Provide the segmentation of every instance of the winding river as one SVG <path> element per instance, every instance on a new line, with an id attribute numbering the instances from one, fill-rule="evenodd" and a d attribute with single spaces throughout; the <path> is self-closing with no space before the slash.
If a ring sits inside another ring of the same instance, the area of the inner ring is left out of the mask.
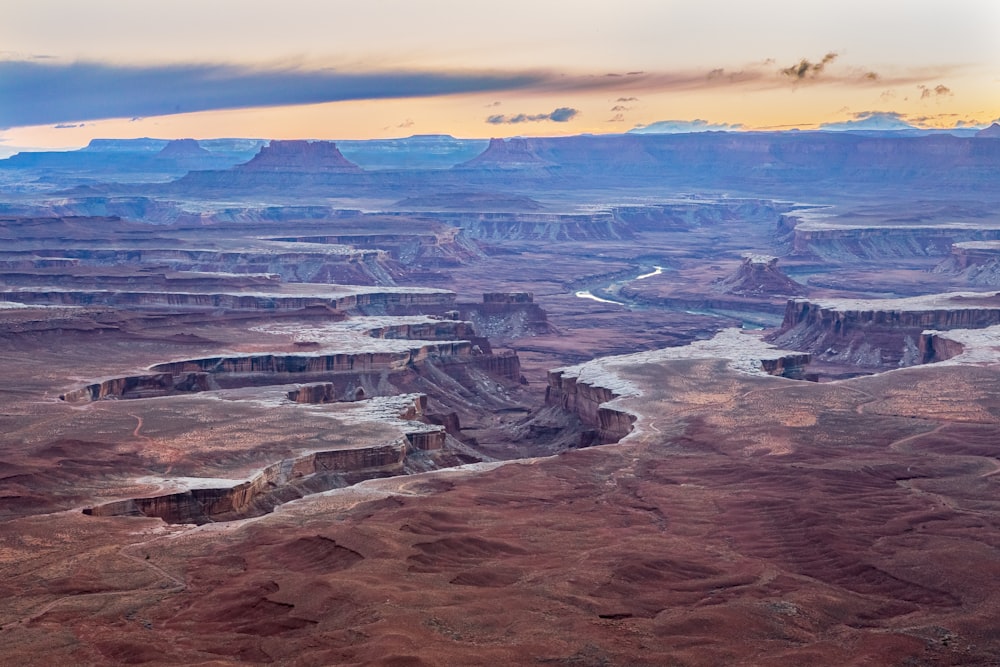
<path id="1" fill-rule="evenodd" d="M 653 266 L 654 270 L 650 272 L 642 274 L 627 280 L 613 282 L 603 291 L 616 293 L 618 287 L 626 283 L 644 279 L 658 275 L 663 274 L 663 267 L 659 266 Z M 603 298 L 594 294 L 594 290 L 582 290 L 575 292 L 575 297 L 588 299 L 604 303 L 628 306 L 624 302 Z"/>

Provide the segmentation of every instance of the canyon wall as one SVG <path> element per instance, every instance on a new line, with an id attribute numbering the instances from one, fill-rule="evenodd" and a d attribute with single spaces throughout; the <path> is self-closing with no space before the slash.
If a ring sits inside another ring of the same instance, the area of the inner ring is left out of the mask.
<path id="1" fill-rule="evenodd" d="M 340 311 L 354 310 L 374 314 L 391 313 L 415 308 L 446 309 L 454 305 L 454 294 L 443 292 L 400 291 L 394 292 L 367 292 L 328 296 L 306 296 L 276 293 L 265 294 L 166 292 L 135 291 L 127 292 L 96 290 L 68 290 L 64 289 L 36 290 L 0 290 L 0 301 L 5 301 L 41 305 L 70 305 L 75 306 L 108 305 L 127 307 L 219 309 L 238 311 L 295 310 L 314 307 L 325 307 Z"/>
<path id="2" fill-rule="evenodd" d="M 943 256 L 950 254 L 953 243 L 961 241 L 983 241 L 1000 239 L 1000 228 L 977 228 L 973 225 L 913 226 L 886 227 L 882 226 L 864 227 L 820 227 L 801 223 L 792 231 L 792 248 L 796 254 L 812 254 L 831 261 L 858 259 L 870 260 L 891 257 L 901 258 L 910 257 Z"/>
<path id="3" fill-rule="evenodd" d="M 952 244 L 949 256 L 934 268 L 934 272 L 959 277 L 963 279 L 970 285 L 995 287 L 1000 285 L 1000 242 L 992 241 L 973 241 Z"/>
<path id="4" fill-rule="evenodd" d="M 158 517 L 168 523 L 187 523 L 200 524 L 258 516 L 272 510 L 275 506 L 308 494 L 344 486 L 362 479 L 389 474 L 401 474 L 409 440 L 405 437 L 397 442 L 360 448 L 314 452 L 294 460 L 281 461 L 266 468 L 252 479 L 229 487 L 198 488 L 146 498 L 136 498 L 108 503 L 83 510 L 85 514 L 96 516 L 135 516 Z M 420 436 L 424 440 L 431 440 L 433 436 Z M 350 482 L 345 476 L 351 472 Z"/>
<path id="5" fill-rule="evenodd" d="M 632 431 L 636 416 L 604 405 L 619 396 L 607 387 L 579 381 L 578 377 L 557 369 L 548 373 L 548 385 L 546 390 L 545 403 L 549 406 L 556 406 L 579 417 L 584 424 L 594 429 L 595 440 L 586 444 L 606 444 L 618 442 Z"/>
<path id="6" fill-rule="evenodd" d="M 908 366 L 924 362 L 929 353 L 921 347 L 923 330 L 980 329 L 1000 323 L 1000 303 L 994 293 L 935 295 L 908 299 L 860 301 L 843 300 L 817 303 L 802 299 L 788 301 L 782 326 L 776 333 L 768 337 L 768 341 L 783 347 L 811 352 L 823 361 L 833 361 L 871 367 Z"/>

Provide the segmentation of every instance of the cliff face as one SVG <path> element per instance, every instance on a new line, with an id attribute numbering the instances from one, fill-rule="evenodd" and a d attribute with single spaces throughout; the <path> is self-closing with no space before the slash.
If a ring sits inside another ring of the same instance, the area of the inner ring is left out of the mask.
<path id="1" fill-rule="evenodd" d="M 961 354 L 965 351 L 965 346 L 961 343 L 936 331 L 928 331 L 921 334 L 919 341 L 919 351 L 922 364 L 934 363 L 948 360 Z"/>
<path id="2" fill-rule="evenodd" d="M 807 225 L 799 225 L 793 230 L 792 243 L 794 252 L 801 254 L 809 253 L 831 261 L 838 261 L 856 259 L 876 259 L 888 257 L 918 257 L 950 254 L 954 243 L 961 241 L 987 241 L 1000 239 L 1000 229 L 981 228 L 964 225 L 932 227 L 871 227 L 817 228 Z"/>
<path id="3" fill-rule="evenodd" d="M 618 442 L 631 432 L 636 416 L 604 405 L 618 397 L 610 388 L 580 381 L 578 377 L 566 374 L 562 369 L 548 372 L 548 383 L 545 400 L 547 406 L 555 406 L 577 415 L 584 424 L 594 429 L 595 439 L 587 444 L 606 444 Z"/>
<path id="4" fill-rule="evenodd" d="M 214 387 L 208 373 L 198 372 L 176 374 L 164 373 L 116 378 L 88 385 L 60 396 L 63 401 L 70 402 L 94 401 L 110 398 L 123 398 L 127 399 L 163 396 L 179 393 L 207 391 Z"/>
<path id="5" fill-rule="evenodd" d="M 460 227 L 467 238 L 487 241 L 512 240 L 579 241 L 591 241 L 634 238 L 634 234 L 631 228 L 610 212 L 601 212 L 582 214 L 568 214 L 501 212 L 440 213 L 434 213 L 437 220 Z"/>
<path id="6" fill-rule="evenodd" d="M 950 255 L 935 268 L 934 272 L 956 276 L 962 278 L 971 285 L 984 286 L 1000 286 L 1000 242 L 987 242 L 956 243 L 952 245 Z"/>
<path id="7" fill-rule="evenodd" d="M 259 373 L 278 374 L 346 372 L 393 370 L 400 370 L 411 364 L 417 364 L 431 357 L 464 357 L 472 354 L 472 344 L 468 341 L 454 341 L 422 346 L 403 352 L 372 352 L 319 354 L 269 354 L 238 356 L 224 356 L 165 363 L 154 366 L 150 369 L 162 373 L 209 372 L 215 374 L 242 373 Z"/>
<path id="8" fill-rule="evenodd" d="M 612 213 L 632 230 L 658 232 L 671 230 L 684 231 L 713 226 L 757 224 L 775 225 L 792 206 L 765 200 L 747 199 L 735 199 L 730 201 L 716 201 L 615 207 Z"/>
<path id="9" fill-rule="evenodd" d="M 545 311 L 533 301 L 533 295 L 529 293 L 485 293 L 482 303 L 457 303 L 459 318 L 472 322 L 477 332 L 489 338 L 500 341 L 523 337 L 527 335 L 547 333 L 550 329 Z"/>
<path id="10" fill-rule="evenodd" d="M 462 229 L 448 227 L 432 234 L 345 234 L 325 236 L 309 236 L 274 238 L 271 241 L 340 245 L 384 251 L 392 260 L 404 263 L 408 267 L 435 268 L 461 265 L 485 255 Z"/>
<path id="11" fill-rule="evenodd" d="M 375 249 L 353 249 L 341 246 L 324 250 L 320 245 L 314 251 L 290 248 L 275 244 L 271 247 L 233 251 L 174 248 L 43 248 L 36 250 L 37 255 L 55 261 L 63 261 L 92 266 L 154 265 L 175 271 L 196 272 L 218 272 L 232 274 L 254 274 L 253 278 L 265 274 L 286 282 L 329 283 L 359 285 L 391 285 L 404 270 L 386 251 Z M 50 280 L 49 285 L 80 287 L 72 275 L 65 275 L 62 280 Z M 240 283 L 235 277 L 228 282 L 235 287 Z M 140 287 L 143 276 L 132 278 Z"/>
<path id="12" fill-rule="evenodd" d="M 118 501 L 86 509 L 85 514 L 96 516 L 136 516 L 157 517 L 168 523 L 187 523 L 200 524 L 258 516 L 269 512 L 278 505 L 309 494 L 341 487 L 368 478 L 402 472 L 402 465 L 410 445 L 408 436 L 394 443 L 361 448 L 315 452 L 299 458 L 271 465 L 250 480 L 227 487 L 199 488 L 159 496 Z M 416 441 L 431 450 L 438 439 L 443 440 L 444 432 L 437 438 L 431 433 L 414 433 Z"/>
<path id="13" fill-rule="evenodd" d="M 272 140 L 268 145 L 261 148 L 259 153 L 248 162 L 235 168 L 244 171 L 282 171 L 317 172 L 328 171 L 358 173 L 362 171 L 359 167 L 345 158 L 333 142 L 324 141 L 282 140 Z"/>
<path id="14" fill-rule="evenodd" d="M 923 363 L 930 353 L 922 348 L 922 332 L 927 329 L 980 329 L 1000 323 L 1000 302 L 994 294 L 957 294 L 894 300 L 852 301 L 848 300 L 820 303 L 800 300 L 789 300 L 781 329 L 770 337 L 770 341 L 783 347 L 811 352 L 821 359 L 871 367 L 905 366 Z"/>
<path id="15" fill-rule="evenodd" d="M 347 294 L 335 296 L 302 296 L 278 293 L 266 294 L 163 292 L 84 290 L 53 290 L 42 291 L 26 290 L 0 291 L 0 300 L 30 304 L 51 305 L 109 305 L 134 307 L 220 309 L 240 311 L 279 310 L 295 310 L 314 307 L 324 307 L 339 311 L 356 311 L 378 313 L 392 312 L 413 307 L 447 308 L 453 304 L 454 294 L 439 292 L 376 292 Z"/>

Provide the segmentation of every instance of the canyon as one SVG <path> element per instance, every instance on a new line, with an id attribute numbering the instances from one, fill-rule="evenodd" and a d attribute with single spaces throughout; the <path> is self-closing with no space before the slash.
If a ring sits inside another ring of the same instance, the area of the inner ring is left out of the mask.
<path id="1" fill-rule="evenodd" d="M 5 664 L 710 665 L 989 665 L 1000 651 L 994 625 L 1000 557 L 1000 308 L 995 267 L 1000 231 L 1000 138 L 811 132 L 706 133 L 466 140 L 437 135 L 377 141 L 107 140 L 78 151 L 21 154 L 0 162 L 0 356 L 5 366 L 0 415 L 0 654 Z"/>

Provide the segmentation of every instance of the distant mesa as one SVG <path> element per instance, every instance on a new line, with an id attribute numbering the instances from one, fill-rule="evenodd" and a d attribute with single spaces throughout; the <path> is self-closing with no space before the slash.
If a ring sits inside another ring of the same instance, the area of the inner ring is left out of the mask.
<path id="1" fill-rule="evenodd" d="M 994 123 L 988 127 L 983 129 L 976 133 L 975 137 L 986 138 L 1000 138 L 1000 123 Z"/>
<path id="2" fill-rule="evenodd" d="M 506 140 L 499 138 L 492 138 L 486 150 L 475 158 L 459 165 L 459 168 L 516 169 L 551 166 L 551 163 L 541 158 L 536 152 L 533 145 L 525 138 L 513 138 Z"/>
<path id="3" fill-rule="evenodd" d="M 324 141 L 286 140 L 273 140 L 267 145 L 262 147 L 257 155 L 248 162 L 237 166 L 237 169 L 248 171 L 294 171 L 313 172 L 326 171 L 349 172 L 362 172 L 361 168 L 344 157 L 334 142 Z"/>
<path id="4" fill-rule="evenodd" d="M 747 255 L 734 273 L 720 281 L 717 285 L 717 290 L 723 293 L 738 295 L 778 295 L 797 296 L 805 293 L 804 287 L 784 274 L 778 267 L 778 258 L 764 255 Z"/>
<path id="5" fill-rule="evenodd" d="M 206 157 L 212 154 L 203 148 L 195 139 L 185 139 L 173 140 L 168 143 L 157 153 L 157 157 L 174 159 L 181 158 Z"/>

